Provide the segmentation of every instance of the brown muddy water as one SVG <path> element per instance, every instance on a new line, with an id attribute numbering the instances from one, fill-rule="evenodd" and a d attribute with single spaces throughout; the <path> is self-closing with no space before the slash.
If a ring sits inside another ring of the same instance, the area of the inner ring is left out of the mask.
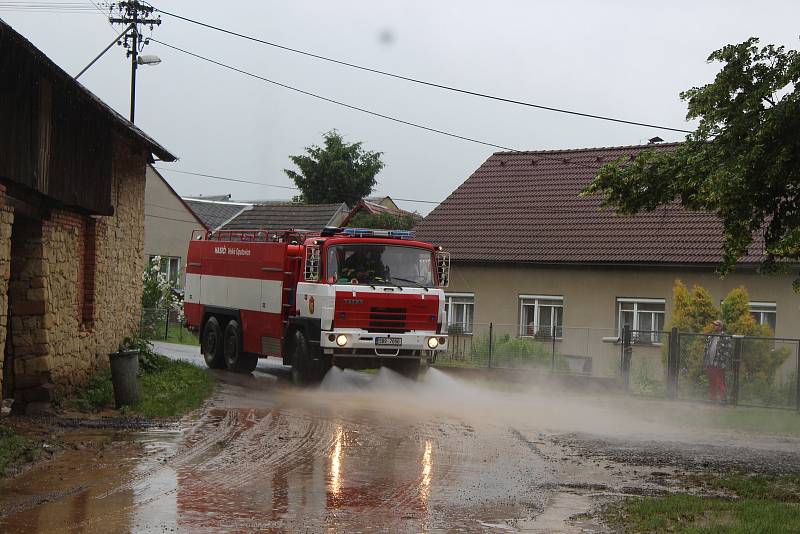
<path id="1" fill-rule="evenodd" d="M 261 373 L 247 377 L 218 373 L 223 385 L 208 407 L 172 428 L 135 432 L 76 431 L 71 438 L 100 445 L 71 450 L 14 478 L 0 482 L 0 529 L 10 532 L 600 532 L 602 526 L 572 516 L 590 510 L 597 502 L 625 493 L 662 493 L 670 473 L 650 468 L 601 457 L 575 443 L 575 432 L 601 433 L 611 439 L 657 440 L 671 442 L 693 439 L 686 431 L 622 411 L 618 402 L 597 402 L 585 397 L 574 398 L 551 391 L 502 392 L 466 383 L 430 369 L 422 383 L 413 383 L 385 369 L 373 375 L 333 370 L 318 390 L 303 390 Z M 730 436 L 721 434 L 708 439 L 729 442 Z"/>

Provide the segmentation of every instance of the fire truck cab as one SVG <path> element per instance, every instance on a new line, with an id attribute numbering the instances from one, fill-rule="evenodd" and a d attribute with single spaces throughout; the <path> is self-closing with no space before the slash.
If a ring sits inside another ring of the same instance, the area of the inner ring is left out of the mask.
<path id="1" fill-rule="evenodd" d="M 332 366 L 357 369 L 385 366 L 414 379 L 418 375 L 421 364 L 433 361 L 437 352 L 447 349 L 445 302 L 443 291 L 449 280 L 449 255 L 431 244 L 414 240 L 412 232 L 347 228 L 326 228 L 321 234 L 298 230 L 268 231 L 196 231 L 189 246 L 184 304 L 187 327 L 199 332 L 202 352 L 208 367 L 251 373 L 260 357 L 281 356 L 284 364 L 292 367 L 293 381 L 306 384 L 319 382 Z"/>

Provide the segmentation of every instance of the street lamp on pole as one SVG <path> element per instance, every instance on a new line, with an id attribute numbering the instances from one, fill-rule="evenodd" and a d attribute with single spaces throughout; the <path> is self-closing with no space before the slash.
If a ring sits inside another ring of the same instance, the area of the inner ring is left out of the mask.
<path id="1" fill-rule="evenodd" d="M 160 25 L 161 21 L 160 17 L 152 17 L 154 8 L 137 0 L 120 1 L 117 5 L 120 17 L 109 17 L 109 22 L 130 25 L 131 31 L 125 34 L 121 43 L 128 49 L 127 53 L 131 58 L 131 88 L 130 111 L 130 121 L 134 123 L 135 112 L 136 78 L 138 65 L 154 65 L 160 63 L 160 59 L 155 56 L 141 56 L 141 61 L 139 54 L 141 48 L 149 43 L 149 39 L 142 39 L 140 32 L 140 25 L 148 25 L 152 31 L 154 25 Z"/>

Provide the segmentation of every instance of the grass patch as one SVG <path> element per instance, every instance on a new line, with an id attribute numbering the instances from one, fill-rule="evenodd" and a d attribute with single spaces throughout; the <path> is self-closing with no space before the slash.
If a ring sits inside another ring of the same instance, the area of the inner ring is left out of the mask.
<path id="1" fill-rule="evenodd" d="M 170 324 L 167 329 L 163 323 L 159 326 L 157 325 L 150 328 L 146 335 L 147 339 L 179 344 L 194 346 L 200 345 L 199 339 L 197 335 L 178 324 Z"/>
<path id="2" fill-rule="evenodd" d="M 663 531 L 685 533 L 773 533 L 800 532 L 800 476 L 765 476 L 727 475 L 704 477 L 698 476 L 690 477 L 690 482 L 698 483 L 706 489 L 720 490 L 733 494 L 736 498 L 728 499 L 703 497 L 695 495 L 679 494 L 662 497 L 628 498 L 605 508 L 602 513 L 604 521 L 611 526 L 629 532 L 659 532 Z"/>
<path id="3" fill-rule="evenodd" d="M 163 356 L 150 354 L 145 357 L 140 357 L 140 401 L 135 405 L 123 408 L 126 412 L 138 414 L 149 417 L 169 417 L 179 415 L 200 406 L 213 390 L 213 379 L 203 370 L 187 362 L 172 360 Z M 80 389 L 70 401 L 71 406 L 81 411 L 92 412 L 114 408 L 114 401 L 110 370 L 103 370 L 92 377 L 85 387 Z"/>
<path id="4" fill-rule="evenodd" d="M 783 502 L 800 504 L 800 475 L 769 476 L 765 475 L 732 475 L 706 476 L 694 475 L 689 477 L 689 481 L 709 489 L 725 491 L 742 498 L 774 500 Z"/>
<path id="5" fill-rule="evenodd" d="M 706 428 L 729 429 L 757 433 L 764 433 L 800 436 L 800 413 L 794 411 L 744 407 L 727 407 L 723 408 L 712 406 L 705 409 L 696 405 L 681 407 L 675 407 L 670 418 L 676 423 Z"/>
<path id="6" fill-rule="evenodd" d="M 7 468 L 19 463 L 23 463 L 35 460 L 37 450 L 34 441 L 22 436 L 16 434 L 10 429 L 4 426 L 0 425 L 0 475 L 1 477 Z"/>

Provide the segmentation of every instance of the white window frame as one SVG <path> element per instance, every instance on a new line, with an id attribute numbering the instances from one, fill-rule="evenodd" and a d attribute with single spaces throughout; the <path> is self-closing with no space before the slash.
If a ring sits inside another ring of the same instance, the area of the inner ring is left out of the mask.
<path id="1" fill-rule="evenodd" d="M 465 309 L 464 320 L 460 323 L 462 328 L 459 334 L 468 335 L 472 335 L 474 326 L 474 316 L 475 302 L 474 293 L 445 293 L 445 307 L 447 311 L 448 330 L 452 324 L 456 324 L 453 320 L 452 307 L 454 304 L 458 306 L 466 306 L 469 310 L 468 315 Z M 453 302 L 454 299 L 472 299 L 472 303 L 462 302 Z M 467 315 L 469 316 L 467 321 Z"/>
<path id="2" fill-rule="evenodd" d="M 651 314 L 651 324 L 658 324 L 655 320 L 656 316 L 660 314 L 662 318 L 661 324 L 664 325 L 666 317 L 666 300 L 657 298 L 636 298 L 624 297 L 616 299 L 617 314 L 618 332 L 619 337 L 622 338 L 623 329 L 624 325 L 622 317 L 623 312 L 622 307 L 623 303 L 633 304 L 633 324 L 630 326 L 632 331 L 639 331 L 639 314 Z M 650 333 L 638 336 L 633 342 L 639 343 L 657 345 L 661 345 L 661 335 L 660 331 L 651 331 Z M 660 304 L 664 306 L 664 311 L 657 311 L 647 310 L 639 311 L 639 304 Z M 629 312 L 632 310 L 624 310 Z"/>
<path id="3" fill-rule="evenodd" d="M 765 324 L 770 325 L 765 319 L 766 314 L 773 314 L 776 327 L 777 325 L 777 305 L 775 302 L 755 301 L 748 302 L 748 310 L 751 315 L 758 315 L 757 323 L 762 325 Z M 773 328 L 773 330 L 773 336 L 775 333 Z"/>
<path id="4" fill-rule="evenodd" d="M 545 305 L 550 308 L 551 316 L 551 329 L 554 322 L 553 319 L 557 317 L 554 310 L 558 307 L 561 307 L 562 324 L 556 324 L 556 331 L 560 330 L 561 335 L 554 338 L 557 340 L 563 340 L 564 330 L 563 320 L 564 306 L 564 297 L 555 295 L 518 295 L 519 307 L 518 332 L 520 337 L 534 337 L 539 333 L 540 325 L 540 314 L 542 305 L 539 301 L 560 302 L 560 306 L 555 306 L 551 304 Z M 523 322 L 525 306 L 534 306 L 534 331 L 532 335 L 525 332 L 526 326 Z M 549 337 L 551 332 L 547 332 Z"/>
<path id="5" fill-rule="evenodd" d="M 160 257 L 162 262 L 166 259 L 167 270 L 166 274 L 168 279 L 172 284 L 172 260 L 177 260 L 177 272 L 175 273 L 175 280 L 173 288 L 182 288 L 181 279 L 182 258 L 179 256 L 172 256 L 166 255 L 150 254 L 148 260 L 149 264 L 156 257 Z"/>

